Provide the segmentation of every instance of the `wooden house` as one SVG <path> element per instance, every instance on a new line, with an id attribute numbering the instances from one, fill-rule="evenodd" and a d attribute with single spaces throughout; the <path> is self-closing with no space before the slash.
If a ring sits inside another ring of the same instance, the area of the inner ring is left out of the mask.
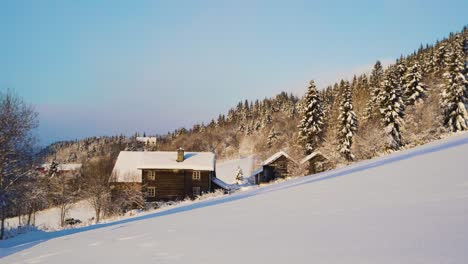
<path id="1" fill-rule="evenodd" d="M 54 174 L 61 175 L 74 175 L 79 174 L 82 168 L 82 164 L 68 163 L 61 163 L 61 164 L 53 162 L 54 163 L 49 163 L 43 164 L 35 169 L 38 172 L 42 175 L 46 175 L 50 173 L 51 173 L 52 170 Z"/>
<path id="2" fill-rule="evenodd" d="M 319 152 L 313 152 L 307 156 L 303 159 L 302 159 L 300 163 L 306 167 L 308 174 L 313 174 L 322 172 L 326 170 L 327 168 L 327 160 L 324 155 L 323 155 Z"/>
<path id="3" fill-rule="evenodd" d="M 143 143 L 147 146 L 155 146 L 157 143 L 157 138 L 155 137 L 136 137 L 136 141 L 139 142 Z"/>
<path id="4" fill-rule="evenodd" d="M 112 181 L 113 185 L 130 184 L 139 185 L 147 202 L 166 200 L 174 200 L 183 199 L 187 197 L 195 197 L 203 193 L 211 192 L 220 185 L 220 180 L 216 178 L 215 163 L 216 162 L 214 153 L 208 152 L 186 152 L 181 148 L 174 152 L 152 151 L 121 151 L 114 167 Z"/>
<path id="5" fill-rule="evenodd" d="M 282 151 L 276 153 L 267 159 L 262 163 L 260 168 L 254 172 L 252 176 L 254 177 L 256 184 L 266 183 L 279 178 L 285 178 L 291 176 L 292 170 L 296 163 L 288 154 Z"/>

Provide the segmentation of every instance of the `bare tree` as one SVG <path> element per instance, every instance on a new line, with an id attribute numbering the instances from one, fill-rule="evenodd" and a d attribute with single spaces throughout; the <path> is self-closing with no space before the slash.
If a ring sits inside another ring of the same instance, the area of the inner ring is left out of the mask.
<path id="1" fill-rule="evenodd" d="M 16 185 L 22 177 L 28 176 L 31 172 L 33 157 L 33 148 L 35 141 L 32 131 L 37 127 L 37 114 L 32 107 L 10 91 L 5 92 L 0 92 L 0 203 L 2 215 L 1 222 L 0 239 L 4 239 L 4 225 L 6 217 L 6 210 L 15 194 L 19 191 Z"/>
<path id="2" fill-rule="evenodd" d="M 109 208 L 109 211 L 115 214 L 120 214 L 124 213 L 129 210 L 137 208 L 140 209 L 145 207 L 144 196 L 141 190 L 141 185 L 137 183 L 132 183 L 128 184 L 117 185 L 111 186 L 111 199 L 112 201 Z"/>
<path id="3" fill-rule="evenodd" d="M 109 205 L 110 201 L 111 192 L 110 181 L 114 164 L 114 159 L 110 157 L 101 157 L 95 161 L 91 161 L 84 167 L 83 172 L 83 195 L 95 210 L 95 220 L 97 224 L 100 220 L 102 215 L 107 209 Z"/>
<path id="4" fill-rule="evenodd" d="M 54 205 L 58 206 L 60 210 L 60 219 L 59 219 L 61 227 L 65 226 L 65 218 L 68 211 L 71 205 L 77 201 L 81 193 L 81 184 L 78 171 L 65 172 L 61 172 L 57 171 L 49 175 L 48 182 L 48 194 Z"/>

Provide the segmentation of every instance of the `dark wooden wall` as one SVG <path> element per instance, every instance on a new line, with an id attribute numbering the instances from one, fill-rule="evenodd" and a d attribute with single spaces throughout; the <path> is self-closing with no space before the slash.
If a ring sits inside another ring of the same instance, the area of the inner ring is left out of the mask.
<path id="1" fill-rule="evenodd" d="M 295 164 L 290 160 L 284 156 L 282 156 L 275 161 L 267 165 L 263 166 L 263 172 L 258 175 L 256 180 L 258 184 L 271 181 L 276 179 L 279 178 L 285 178 L 290 176 L 292 168 Z"/>
<path id="2" fill-rule="evenodd" d="M 327 160 L 324 156 L 320 155 L 318 155 L 308 161 L 308 173 L 311 174 L 319 173 L 324 171 L 327 170 L 327 166 L 328 166 Z"/>
<path id="3" fill-rule="evenodd" d="M 142 180 L 143 192 L 146 193 L 146 187 L 156 187 L 156 197 L 147 197 L 146 201 L 177 200 L 184 199 L 187 197 L 193 198 L 193 187 L 200 187 L 200 192 L 205 193 L 211 191 L 211 182 L 212 172 L 208 171 L 201 171 L 201 180 L 192 180 L 192 170 L 156 170 L 156 176 L 154 181 L 148 179 L 148 170 L 143 170 L 143 178 Z"/>

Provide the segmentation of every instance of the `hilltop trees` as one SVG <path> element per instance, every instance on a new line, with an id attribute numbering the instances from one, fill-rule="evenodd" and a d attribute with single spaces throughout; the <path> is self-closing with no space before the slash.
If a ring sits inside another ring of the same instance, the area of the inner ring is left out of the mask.
<path id="1" fill-rule="evenodd" d="M 357 130 L 357 120 L 356 115 L 353 110 L 352 91 L 349 82 L 345 81 L 342 88 L 342 100 L 340 104 L 340 114 L 338 119 L 339 125 L 338 135 L 339 145 L 339 152 L 348 160 L 353 160 L 354 156 L 351 152 L 351 146 L 353 142 L 353 138 Z"/>
<path id="2" fill-rule="evenodd" d="M 322 138 L 324 122 L 324 113 L 321 99 L 317 91 L 315 84 L 313 80 L 311 81 L 300 110 L 303 115 L 303 117 L 299 125 L 299 139 L 304 145 L 304 150 L 305 154 L 311 154 L 316 148 L 320 142 Z"/>
<path id="3" fill-rule="evenodd" d="M 459 33 L 457 34 L 454 40 L 448 48 L 448 52 L 446 54 L 447 67 L 444 76 L 446 79 L 442 96 L 442 106 L 444 114 L 444 125 L 449 128 L 449 130 L 454 132 L 458 131 L 467 130 L 468 114 L 466 109 L 468 102 L 468 85 L 466 63 L 466 55 L 464 51 L 463 42 Z"/>
<path id="4" fill-rule="evenodd" d="M 8 90 L 5 94 L 0 92 L 0 195 L 1 219 L 0 239 L 4 239 L 4 224 L 6 216 L 7 207 L 10 206 L 12 201 L 19 196 L 22 192 L 18 185 L 25 181 L 24 178 L 31 176 L 31 171 L 33 159 L 33 148 L 35 141 L 32 131 L 37 127 L 37 114 L 32 107 Z"/>

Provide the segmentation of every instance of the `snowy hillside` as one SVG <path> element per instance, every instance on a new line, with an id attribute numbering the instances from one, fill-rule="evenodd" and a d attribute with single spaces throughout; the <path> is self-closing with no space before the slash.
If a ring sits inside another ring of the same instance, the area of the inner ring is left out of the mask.
<path id="1" fill-rule="evenodd" d="M 35 226 L 42 230 L 56 230 L 60 229 L 60 222 L 59 218 L 60 214 L 60 209 L 57 207 L 47 209 L 43 210 L 36 213 L 35 220 Z M 91 205 L 87 201 L 83 200 L 76 203 L 72 205 L 69 209 L 67 213 L 67 218 L 69 217 L 82 220 L 81 221 L 85 224 L 94 222 L 90 219 L 95 216 L 94 210 Z M 6 228 L 16 228 L 18 225 L 18 217 L 6 219 Z M 22 224 L 27 221 L 23 218 Z"/>
<path id="2" fill-rule="evenodd" d="M 363 162 L 315 176 L 304 177 L 215 199 L 191 204 L 126 220 L 84 228 L 72 232 L 36 233 L 17 237 L 0 243 L 0 255 L 12 254 L 2 259 L 3 263 L 251 263 L 466 263 L 468 255 L 468 135 L 466 133 L 410 150 Z"/>

